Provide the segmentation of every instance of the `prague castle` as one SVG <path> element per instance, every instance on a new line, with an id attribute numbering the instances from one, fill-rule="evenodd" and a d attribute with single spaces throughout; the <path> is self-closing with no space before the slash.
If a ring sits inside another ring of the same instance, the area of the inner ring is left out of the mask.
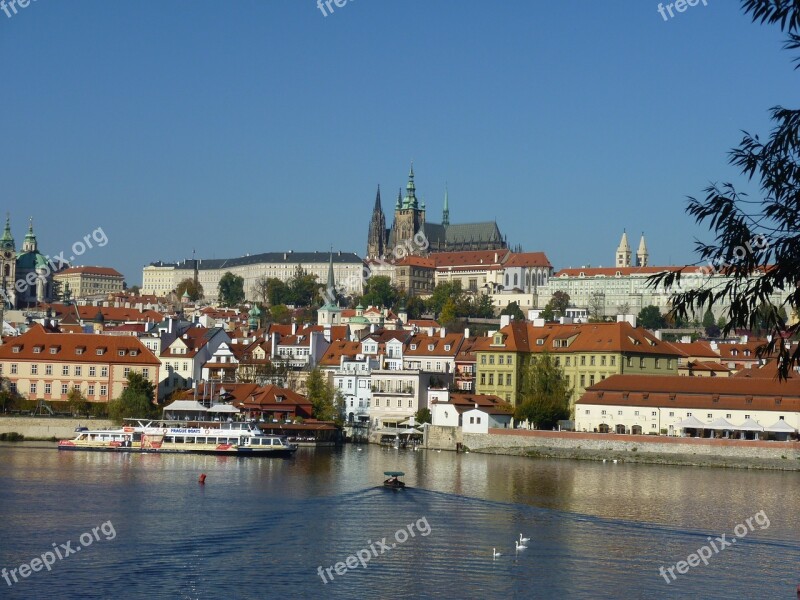
<path id="1" fill-rule="evenodd" d="M 417 200 L 413 164 L 408 177 L 405 196 L 399 191 L 394 210 L 394 217 L 391 227 L 387 229 L 386 220 L 381 203 L 380 187 L 378 189 L 368 233 L 367 259 L 378 259 L 390 254 L 395 247 L 404 245 L 415 250 L 417 254 L 479 250 L 495 250 L 508 248 L 506 240 L 501 234 L 495 221 L 459 224 L 451 224 L 450 220 L 448 195 L 446 190 L 441 223 L 427 222 L 425 202 Z M 414 235 L 420 232 L 423 234 L 429 246 L 425 249 L 419 248 L 419 244 L 414 242 Z"/>

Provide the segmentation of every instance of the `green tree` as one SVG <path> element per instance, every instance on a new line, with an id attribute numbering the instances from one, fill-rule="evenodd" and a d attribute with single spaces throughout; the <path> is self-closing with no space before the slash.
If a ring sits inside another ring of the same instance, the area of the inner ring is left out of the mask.
<path id="1" fill-rule="evenodd" d="M 555 321 L 559 316 L 564 316 L 571 300 L 569 295 L 565 292 L 559 290 L 553 293 L 553 294 L 540 315 L 545 321 Z"/>
<path id="2" fill-rule="evenodd" d="M 342 417 L 343 399 L 341 393 L 334 387 L 332 383 L 325 378 L 319 368 L 315 368 L 310 373 L 306 381 L 307 398 L 312 403 L 312 413 L 315 419 L 323 421 L 341 421 Z"/>
<path id="3" fill-rule="evenodd" d="M 392 286 L 390 277 L 384 276 L 373 276 L 366 280 L 364 288 L 364 294 L 359 302 L 364 306 L 371 306 L 391 308 L 399 301 L 400 295 L 396 289 Z"/>
<path id="4" fill-rule="evenodd" d="M 274 305 L 270 307 L 269 311 L 272 322 L 282 324 L 289 324 L 291 321 L 292 314 L 289 308 L 286 305 L 280 304 L 278 305 Z"/>
<path id="5" fill-rule="evenodd" d="M 452 301 L 453 311 L 454 316 L 456 316 L 456 308 L 462 300 L 463 294 L 460 280 L 448 282 L 441 282 L 435 287 L 431 296 L 427 301 L 427 309 L 433 314 L 435 318 L 439 318 L 439 316 L 448 301 Z"/>
<path id="6" fill-rule="evenodd" d="M 549 353 L 545 352 L 533 358 L 532 362 L 523 371 L 523 376 L 520 391 L 520 401 L 515 411 L 514 416 L 517 421 L 529 421 L 535 428 L 544 429 L 552 429 L 559 420 L 564 420 L 570 418 L 570 399 L 572 395 L 572 389 L 569 384 L 563 370 Z"/>
<path id="7" fill-rule="evenodd" d="M 516 301 L 510 303 L 499 313 L 502 315 L 511 315 L 515 321 L 525 321 L 525 316 L 521 309 Z"/>
<path id="8" fill-rule="evenodd" d="M 423 424 L 428 423 L 429 425 L 432 421 L 432 415 L 430 409 L 426 407 L 422 407 L 415 414 L 415 422 L 418 424 Z"/>
<path id="9" fill-rule="evenodd" d="M 588 309 L 590 320 L 595 322 L 602 321 L 605 316 L 605 307 L 606 301 L 605 294 L 601 292 L 595 292 L 590 295 Z"/>
<path id="10" fill-rule="evenodd" d="M 425 301 L 418 296 L 407 296 L 404 302 L 405 308 L 409 319 L 420 319 L 424 313 L 425 315 L 426 308 Z"/>
<path id="11" fill-rule="evenodd" d="M 17 409 L 21 406 L 22 398 L 16 391 L 12 391 L 8 380 L 4 377 L 0 377 L 0 409 L 4 412 Z"/>
<path id="12" fill-rule="evenodd" d="M 83 395 L 78 387 L 72 387 L 67 396 L 67 405 L 70 412 L 71 413 L 76 416 L 81 415 L 87 415 L 90 407 L 87 398 Z"/>
<path id="13" fill-rule="evenodd" d="M 800 210 L 797 205 L 800 186 L 800 110 L 776 106 L 770 110 L 774 127 L 764 139 L 757 135 L 745 133 L 742 140 L 729 154 L 729 161 L 750 181 L 755 181 L 760 189 L 761 200 L 754 200 L 751 194 L 740 194 L 732 184 L 712 185 L 704 189 L 705 199 L 689 198 L 687 212 L 699 223 L 707 223 L 715 240 L 709 244 L 698 241 L 697 250 L 701 263 L 707 263 L 706 272 L 712 274 L 724 269 L 729 278 L 719 285 L 705 285 L 673 294 L 673 309 L 680 316 L 687 316 L 700 309 L 718 304 L 730 304 L 723 333 L 727 334 L 737 328 L 755 329 L 762 325 L 773 334 L 771 340 L 758 350 L 759 357 L 777 353 L 780 377 L 785 378 L 800 361 L 800 346 L 783 344 L 783 332 L 794 335 L 800 331 L 800 322 L 790 325 L 780 316 L 779 307 L 769 305 L 765 311 L 760 310 L 766 299 L 777 290 L 789 290 L 784 308 L 791 314 L 800 309 L 800 289 L 797 284 L 800 267 Z M 784 47 L 790 50 L 800 50 L 800 2 L 784 0 L 742 0 L 743 11 L 756 23 L 777 25 L 789 37 Z M 649 284 L 670 289 L 680 283 L 682 270 L 652 276 Z"/>
<path id="14" fill-rule="evenodd" d="M 650 305 L 641 309 L 638 315 L 637 320 L 638 325 L 646 329 L 655 330 L 664 328 L 666 325 L 666 320 L 657 307 L 652 305 Z"/>
<path id="15" fill-rule="evenodd" d="M 110 401 L 108 405 L 108 417 L 119 425 L 125 418 L 152 418 L 158 416 L 158 408 L 154 405 L 155 387 L 153 383 L 146 379 L 139 373 L 131 371 L 127 377 L 127 386 L 118 399 Z"/>
<path id="16" fill-rule="evenodd" d="M 446 328 L 450 328 L 455 324 L 458 317 L 457 312 L 457 307 L 455 301 L 451 298 L 446 300 L 445 304 L 443 306 L 438 319 L 440 325 Z"/>
<path id="17" fill-rule="evenodd" d="M 298 265 L 293 276 L 286 284 L 287 292 L 286 303 L 299 307 L 309 307 L 315 304 L 319 299 L 322 287 L 317 281 L 317 276 L 306 272 L 301 265 Z"/>
<path id="18" fill-rule="evenodd" d="M 226 272 L 221 278 L 218 284 L 218 294 L 221 304 L 228 307 L 232 307 L 240 305 L 245 300 L 244 285 L 244 281 L 243 277 L 235 275 L 230 272 Z"/>
<path id="19" fill-rule="evenodd" d="M 193 278 L 186 278 L 179 283 L 176 288 L 176 295 L 180 298 L 182 297 L 184 292 L 188 293 L 189 298 L 192 302 L 196 302 L 203 297 L 203 290 L 202 286 L 199 282 L 195 282 Z"/>
<path id="20" fill-rule="evenodd" d="M 495 317 L 495 309 L 491 297 L 485 293 L 481 293 L 477 300 L 475 314 L 469 316 L 474 316 L 478 318 L 485 318 L 489 319 Z"/>

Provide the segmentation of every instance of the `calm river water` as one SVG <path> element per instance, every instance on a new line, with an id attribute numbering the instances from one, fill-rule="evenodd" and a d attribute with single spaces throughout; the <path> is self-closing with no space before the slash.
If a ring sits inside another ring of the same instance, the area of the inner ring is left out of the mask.
<path id="1" fill-rule="evenodd" d="M 169 456 L 58 452 L 52 445 L 0 445 L 0 564 L 12 585 L 0 578 L 0 598 L 176 598 L 199 599 L 320 598 L 794 598 L 800 573 L 800 474 L 793 473 L 586 462 L 347 446 L 339 450 L 301 449 L 292 459 L 243 459 L 207 456 Z M 712 556 L 681 575 L 673 566 L 681 560 L 725 534 Z M 380 488 L 384 470 L 404 470 L 409 489 L 397 492 Z M 526 550 L 515 551 L 514 540 L 522 533 L 531 539 Z M 658 569 L 672 567 L 677 579 L 667 584 Z M 750 518 L 753 528 L 738 537 L 733 529 Z M 205 486 L 198 483 L 200 473 L 207 473 Z M 17 568 L 17 583 L 8 573 Z M 47 571 L 41 558 L 53 562 Z"/>

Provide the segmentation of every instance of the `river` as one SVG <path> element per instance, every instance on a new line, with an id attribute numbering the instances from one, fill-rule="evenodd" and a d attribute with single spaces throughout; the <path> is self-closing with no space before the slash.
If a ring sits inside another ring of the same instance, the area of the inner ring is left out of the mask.
<path id="1" fill-rule="evenodd" d="M 800 575 L 800 473 L 594 462 L 348 446 L 342 449 L 302 449 L 291 459 L 63 452 L 46 443 L 0 444 L 0 568 L 0 598 L 184 598 L 188 599 L 333 598 L 794 598 Z M 384 470 L 404 470 L 409 489 L 394 492 L 380 487 Z M 527 549 L 516 551 L 514 541 L 521 533 L 530 538 Z M 705 545 L 708 556 L 680 564 Z"/>

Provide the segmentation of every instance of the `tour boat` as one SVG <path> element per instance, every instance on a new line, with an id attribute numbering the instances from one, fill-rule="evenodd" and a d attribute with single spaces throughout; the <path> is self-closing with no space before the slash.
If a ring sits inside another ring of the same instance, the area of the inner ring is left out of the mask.
<path id="1" fill-rule="evenodd" d="M 288 443 L 284 436 L 264 434 L 254 423 L 241 422 L 233 423 L 216 422 L 187 424 L 174 421 L 156 421 L 128 420 L 135 424 L 107 430 L 89 430 L 84 427 L 76 429 L 77 437 L 71 440 L 59 441 L 58 450 L 74 450 L 161 453 L 190 453 L 247 456 L 291 456 L 297 449 L 298 445 Z"/>

